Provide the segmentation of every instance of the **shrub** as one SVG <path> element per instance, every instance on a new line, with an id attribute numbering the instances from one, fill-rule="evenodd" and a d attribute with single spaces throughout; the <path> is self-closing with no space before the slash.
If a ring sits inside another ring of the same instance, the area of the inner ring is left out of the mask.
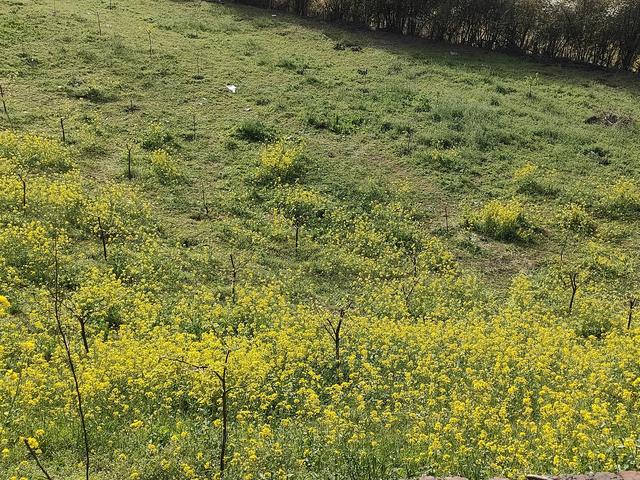
<path id="1" fill-rule="evenodd" d="M 592 217 L 583 206 L 572 203 L 565 206 L 558 215 L 558 220 L 563 229 L 586 235 L 596 233 L 597 225 Z"/>
<path id="2" fill-rule="evenodd" d="M 19 135 L 7 130 L 0 133 L 0 158 L 7 158 L 16 170 L 24 174 L 35 173 L 63 173 L 72 169 L 73 165 L 68 151 L 60 142 L 29 134 Z"/>
<path id="3" fill-rule="evenodd" d="M 517 187 L 517 191 L 521 193 L 544 195 L 549 195 L 555 193 L 555 189 L 541 181 L 539 169 L 537 166 L 530 163 L 527 163 L 514 172 L 513 179 Z"/>
<path id="4" fill-rule="evenodd" d="M 613 215 L 629 215 L 640 211 L 640 189 L 636 183 L 632 181 L 623 179 L 619 181 L 606 191 L 601 200 L 604 210 Z"/>
<path id="5" fill-rule="evenodd" d="M 446 150 L 436 149 L 431 149 L 422 155 L 423 159 L 429 163 L 434 165 L 439 168 L 448 170 L 451 169 L 459 169 L 460 165 L 460 158 L 459 151 L 454 148 Z"/>
<path id="6" fill-rule="evenodd" d="M 497 200 L 493 200 L 484 205 L 480 210 L 472 214 L 468 221 L 473 229 L 497 240 L 516 241 L 527 241 L 531 240 L 533 232 L 532 225 L 525 215 L 525 210 L 522 204 L 516 200 L 512 200 L 505 202 L 501 202 Z"/>
<path id="7" fill-rule="evenodd" d="M 156 123 L 151 126 L 151 127 L 144 135 L 141 142 L 142 148 L 149 151 L 175 146 L 174 136 L 170 131 L 160 124 Z"/>
<path id="8" fill-rule="evenodd" d="M 0 295 L 0 318 L 6 317 L 11 306 L 10 303 L 6 297 L 2 295 Z"/>
<path id="9" fill-rule="evenodd" d="M 347 135 L 353 132 L 364 123 L 364 118 L 357 115 L 347 116 L 341 117 L 339 114 L 320 113 L 316 114 L 309 114 L 307 117 L 307 124 L 312 127 L 321 130 L 328 130 L 337 134 Z"/>
<path id="10" fill-rule="evenodd" d="M 538 173 L 538 167 L 530 163 L 527 163 L 517 170 L 514 173 L 513 177 L 514 181 L 518 186 L 518 191 L 526 191 L 531 189 L 531 186 L 536 184 L 536 180 Z"/>
<path id="11" fill-rule="evenodd" d="M 613 330 L 615 325 L 610 311 L 609 302 L 596 298 L 587 297 L 580 299 L 579 307 L 575 313 L 575 330 L 577 334 L 584 338 L 594 337 L 598 339 L 602 338 Z"/>
<path id="12" fill-rule="evenodd" d="M 260 121 L 250 120 L 242 123 L 236 131 L 236 137 L 249 142 L 266 142 L 271 140 L 274 138 L 274 134 L 272 130 Z"/>
<path id="13" fill-rule="evenodd" d="M 322 214 L 326 202 L 323 196 L 316 192 L 297 185 L 282 191 L 282 197 L 280 203 L 280 207 L 285 216 L 291 220 L 296 224 L 300 225 L 308 222 L 314 218 L 319 218 Z"/>
<path id="14" fill-rule="evenodd" d="M 51 253 L 53 249 L 53 242 L 50 234 L 45 225 L 37 220 L 21 225 L 9 225 L 0 230 L 0 250 L 2 254 L 0 258 L 0 284 L 4 283 L 17 286 L 26 281 L 38 284 L 43 284 L 50 279 Z M 58 246 L 65 243 L 65 237 L 58 237 Z"/>
<path id="15" fill-rule="evenodd" d="M 166 150 L 158 149 L 151 153 L 150 158 L 150 162 L 152 170 L 162 183 L 170 183 L 176 181 L 180 176 L 179 170 L 174 159 L 172 157 Z"/>
<path id="16" fill-rule="evenodd" d="M 581 270 L 588 272 L 589 276 L 596 279 L 605 279 L 609 281 L 616 279 L 624 279 L 628 277 L 630 273 L 630 259 L 619 249 L 614 248 L 608 245 L 593 241 L 588 241 L 586 246 L 582 260 L 582 266 Z"/>
<path id="17" fill-rule="evenodd" d="M 578 334 L 586 338 L 590 337 L 601 338 L 606 334 L 611 331 L 613 325 L 609 317 L 591 313 L 590 315 L 585 315 L 581 323 L 578 328 Z"/>
<path id="18" fill-rule="evenodd" d="M 156 231 L 156 227 L 152 219 L 150 206 L 141 199 L 132 188 L 124 184 L 108 183 L 93 195 L 86 208 L 86 228 L 88 233 L 92 235 L 98 235 L 99 231 L 96 219 L 100 216 L 102 225 L 107 232 L 110 240 L 123 239 L 130 241 L 136 240 L 146 235 Z"/>
<path id="19" fill-rule="evenodd" d="M 303 148 L 302 144 L 297 144 L 292 146 L 288 145 L 284 140 L 280 140 L 272 144 L 267 145 L 263 148 L 260 154 L 260 164 L 257 171 L 256 177 L 257 183 L 277 183 L 291 181 L 299 174 L 301 165 L 300 160 Z"/>

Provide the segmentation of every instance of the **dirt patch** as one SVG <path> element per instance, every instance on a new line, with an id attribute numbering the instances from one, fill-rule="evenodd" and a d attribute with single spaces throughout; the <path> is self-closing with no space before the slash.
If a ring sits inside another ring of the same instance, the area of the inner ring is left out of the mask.
<path id="1" fill-rule="evenodd" d="M 601 113 L 588 117 L 585 121 L 585 123 L 593 125 L 596 124 L 607 126 L 612 126 L 616 125 L 627 126 L 633 124 L 634 120 L 631 116 L 627 115 L 622 115 L 612 112 L 601 112 Z"/>

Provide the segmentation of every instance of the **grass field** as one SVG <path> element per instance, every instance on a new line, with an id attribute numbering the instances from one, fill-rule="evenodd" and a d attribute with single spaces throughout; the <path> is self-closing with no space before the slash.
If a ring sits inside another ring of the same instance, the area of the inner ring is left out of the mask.
<path id="1" fill-rule="evenodd" d="M 404 479 L 423 474 L 460 474 L 478 480 L 494 475 L 517 477 L 532 471 L 554 473 L 637 468 L 640 443 L 640 329 L 638 325 L 640 222 L 640 86 L 637 76 L 423 42 L 382 33 L 363 32 L 259 9 L 197 1 L 0 0 L 0 80 L 5 108 L 0 119 L 0 479 L 41 478 L 35 455 L 56 479 L 84 479 L 85 445 L 78 417 L 85 417 L 92 478 L 104 480 L 200 478 L 255 479 Z M 79 387 L 75 391 L 68 364 L 76 366 Z M 84 397 L 84 415 L 76 411 L 78 396 Z"/>
<path id="2" fill-rule="evenodd" d="M 260 142 L 246 142 L 235 135 L 245 122 L 260 121 L 271 134 L 305 139 L 309 183 L 347 206 L 357 202 L 358 191 L 402 188 L 415 206 L 426 231 L 443 234 L 445 205 L 452 232 L 446 243 L 472 268 L 499 285 L 514 272 L 531 270 L 560 250 L 565 239 L 557 227 L 560 208 L 572 202 L 586 206 L 603 226 L 601 234 L 629 251 L 638 247 L 638 223 L 625 218 L 621 223 L 597 212 L 601 197 L 621 178 L 638 178 L 640 141 L 636 124 L 625 125 L 624 117 L 638 118 L 638 82 L 633 76 L 538 63 L 475 50 L 468 51 L 389 36 L 348 31 L 261 10 L 200 2 L 172 2 L 161 8 L 156 2 L 120 2 L 110 11 L 105 2 L 56 3 L 48 2 L 2 2 L 3 63 L 1 73 L 13 124 L 2 118 L 3 126 L 60 137 L 59 117 L 64 117 L 68 136 L 86 173 L 101 180 L 123 178 L 127 143 L 140 143 L 156 124 L 172 137 L 187 182 L 162 189 L 142 175 L 136 179 L 176 240 L 212 238 L 221 245 L 232 242 L 222 227 L 229 222 L 250 236 L 264 215 L 249 204 L 250 218 L 232 211 L 241 203 L 243 183 L 254 166 Z M 508 198 L 518 195 L 542 232 L 527 246 L 488 241 L 459 228 L 466 212 L 493 198 Z M 248 249 L 267 270 L 274 273 L 287 264 L 288 250 L 266 254 Z M 525 164 L 536 166 L 536 186 L 519 190 L 513 175 Z M 200 210 L 203 189 L 219 222 L 195 222 L 190 217 Z M 624 119 L 614 125 L 586 124 L 585 119 L 611 112 Z M 363 47 L 361 51 L 335 50 L 336 43 L 347 41 Z M 144 151 L 134 146 L 134 168 L 141 168 Z M 238 94 L 228 93 L 225 84 L 237 84 Z"/>

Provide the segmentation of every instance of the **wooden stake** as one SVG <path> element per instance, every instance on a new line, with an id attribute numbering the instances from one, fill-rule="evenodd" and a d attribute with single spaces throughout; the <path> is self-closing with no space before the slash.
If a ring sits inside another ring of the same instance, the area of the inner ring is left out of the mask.
<path id="1" fill-rule="evenodd" d="M 448 221 L 449 217 L 448 213 L 448 209 L 447 205 L 445 205 L 444 210 L 444 215 L 443 215 L 445 222 L 445 227 L 446 233 L 449 233 L 449 223 Z"/>
<path id="2" fill-rule="evenodd" d="M 569 275 L 572 291 L 568 309 L 569 314 L 571 314 L 574 303 L 575 297 L 578 287 L 577 282 L 578 274 L 577 272 L 573 272 L 569 274 Z"/>
<path id="3" fill-rule="evenodd" d="M 107 259 L 107 249 L 106 238 L 106 234 L 103 228 L 100 217 L 97 218 L 99 230 L 99 235 L 102 243 L 103 251 L 103 255 L 105 262 Z"/>
<path id="4" fill-rule="evenodd" d="M 232 303 L 235 304 L 237 299 L 236 294 L 237 271 L 237 268 L 235 263 L 233 254 L 230 254 L 230 258 L 232 269 Z"/>
<path id="5" fill-rule="evenodd" d="M 631 328 L 633 312 L 635 306 L 637 302 L 637 298 L 630 298 L 628 302 L 629 306 L 628 317 L 627 329 L 629 330 Z"/>
<path id="6" fill-rule="evenodd" d="M 127 176 L 130 181 L 132 178 L 132 156 L 131 154 L 133 146 L 129 144 L 126 146 L 128 153 L 128 161 L 127 159 L 128 164 L 127 169 Z"/>
<path id="7" fill-rule="evenodd" d="M 60 118 L 60 123 L 62 134 L 62 140 L 63 144 L 66 144 L 66 139 L 64 123 L 64 119 L 62 118 Z"/>
<path id="8" fill-rule="evenodd" d="M 2 86 L 0 83 L 0 98 L 2 102 L 3 110 L 8 120 L 10 120 L 8 112 L 4 95 L 4 91 Z"/>

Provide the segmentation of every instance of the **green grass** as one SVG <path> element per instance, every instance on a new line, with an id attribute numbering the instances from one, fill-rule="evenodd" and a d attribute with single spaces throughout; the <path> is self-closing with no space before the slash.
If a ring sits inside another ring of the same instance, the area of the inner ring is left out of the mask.
<path id="1" fill-rule="evenodd" d="M 534 355 L 516 319 L 502 339 L 485 333 L 506 298 L 534 298 L 564 321 L 579 330 L 575 358 L 582 354 L 582 335 L 602 336 L 626 311 L 629 272 L 640 243 L 639 82 L 633 75 L 530 61 L 523 58 L 429 43 L 386 34 L 360 32 L 253 8 L 196 1 L 134 0 L 101 1 L 52 1 L 0 0 L 0 76 L 10 117 L 0 114 L 0 128 L 61 138 L 60 118 L 74 163 L 79 164 L 82 198 L 69 214 L 70 253 L 63 258 L 70 279 L 67 293 L 74 299 L 80 285 L 98 285 L 121 308 L 134 293 L 149 297 L 149 321 L 170 324 L 180 312 L 180 330 L 197 336 L 216 329 L 208 304 L 225 304 L 223 317 L 231 333 L 266 319 L 275 332 L 283 315 L 311 329 L 316 306 L 352 305 L 363 325 L 374 317 L 376 333 L 399 343 L 387 329 L 389 318 L 407 317 L 406 349 L 424 361 L 425 373 L 460 367 L 459 378 L 470 379 L 461 368 L 477 359 L 456 347 L 473 318 L 470 339 L 514 343 L 508 351 Z M 147 437 L 120 435 L 124 420 L 103 416 L 100 431 L 91 423 L 96 478 L 119 478 L 146 455 Z M 31 317 L 51 319 L 44 288 L 48 257 L 23 279 L 26 285 L 2 285 L 11 301 L 11 324 L 29 329 Z M 44 460 L 63 478 L 77 478 L 80 461 L 74 419 L 55 420 Z M 322 467 L 308 467 L 321 478 L 384 478 L 376 469 L 386 470 L 390 479 L 428 470 L 396 471 L 373 460 L 341 459 L 339 477 L 330 451 L 318 442 L 310 446 L 322 451 Z M 217 445 L 217 430 L 204 428 L 211 412 L 190 415 L 188 401 L 182 414 L 175 409 L 159 413 L 150 426 L 162 443 L 180 414 L 197 435 L 186 455 L 195 458 L 200 445 Z M 19 183 L 15 187 L 0 217 L 1 225 L 20 225 L 34 219 L 60 218 L 55 206 L 45 205 L 33 187 L 42 171 L 29 178 L 27 208 L 15 208 Z M 18 230 L 3 238 L 0 253 L 15 263 L 41 243 Z M 454 262 L 431 236 L 437 236 L 467 271 L 481 278 L 454 277 L 454 286 L 438 283 Z M 107 211 L 103 226 L 116 232 L 104 262 L 94 217 Z M 424 333 L 422 321 L 441 350 L 439 368 L 427 368 L 431 352 L 413 331 Z M 570 268 L 578 269 L 579 295 L 574 318 L 566 312 Z M 239 270 L 239 289 L 248 287 L 237 312 L 231 301 L 231 253 Z M 328 358 L 318 390 L 323 396 L 335 380 L 330 348 Z M 397 432 L 379 432 L 387 457 L 395 463 Z M 530 280 L 517 276 L 511 296 L 500 295 L 518 272 L 533 272 L 540 290 L 522 286 Z M 287 153 L 302 145 L 303 153 L 287 163 L 270 144 L 279 138 Z M 39 360 L 56 345 L 56 336 L 42 334 L 46 344 L 35 351 Z M 272 311 L 262 302 L 275 290 L 285 292 Z M 455 459 L 468 470 L 447 472 L 480 477 L 467 458 Z M 139 403 L 149 410 L 130 414 L 156 416 L 156 400 Z M 597 343 L 591 357 L 599 361 L 608 351 L 606 344 Z M 415 369 L 410 362 L 390 369 L 399 377 Z M 564 349 L 563 338 L 541 332 L 540 337 Z M 120 449 L 132 457 L 108 471 Z M 411 286 L 414 276 L 433 276 L 434 282 Z M 8 461 L 18 468 L 24 454 L 13 450 Z M 288 439 L 288 445 L 306 449 L 303 437 Z M 132 152 L 132 179 L 127 179 L 127 148 Z M 40 419 L 25 419 L 29 426 L 49 421 L 45 411 Z M 101 284 L 106 273 L 124 286 Z M 450 339 L 440 342 L 439 326 L 450 330 Z M 109 313 L 101 322 L 118 324 L 118 315 Z M 153 469 L 144 478 L 171 478 Z M 133 184 L 135 195 L 111 184 Z M 498 365 L 489 354 L 478 367 Z M 298 302 L 311 312 L 298 320 Z M 241 430 L 232 432 L 233 443 L 242 445 Z M 355 353 L 360 346 L 355 337 L 346 344 Z M 151 212 L 139 208 L 138 197 L 150 204 Z M 45 181 L 61 180 L 55 167 Z M 103 332 L 101 324 L 91 328 L 97 339 Z M 591 274 L 598 296 L 590 298 Z M 375 341 L 369 348 L 377 355 L 381 349 Z M 78 355 L 85 366 L 95 359 Z M 522 323 L 537 328 L 526 314 Z M 315 369 L 316 357 L 305 358 Z M 266 162 L 263 152 L 276 152 Z"/>
<path id="2" fill-rule="evenodd" d="M 303 138 L 306 148 L 306 182 L 345 205 L 356 206 L 362 193 L 371 189 L 406 190 L 404 200 L 416 206 L 422 228 L 443 236 L 468 268 L 482 273 L 492 284 L 503 285 L 510 273 L 535 268 L 559 250 L 563 238 L 555 217 L 563 204 L 582 203 L 606 231 L 622 231 L 616 239 L 619 248 L 631 250 L 640 246 L 637 218 L 612 216 L 599 206 L 607 187 L 621 178 L 640 178 L 638 81 L 630 75 L 541 63 L 504 55 L 431 44 L 390 35 L 346 31 L 333 26 L 251 8 L 194 1 L 118 1 L 110 11 L 104 1 L 57 2 L 47 1 L 28 2 L 0 0 L 1 79 L 11 120 L 1 118 L 0 127 L 60 137 L 59 118 L 65 117 L 66 135 L 84 172 L 95 179 L 124 181 L 126 144 L 136 142 L 133 153 L 136 172 L 145 169 L 145 149 L 168 148 L 179 160 L 184 179 L 179 185 L 159 185 L 150 175 L 133 178 L 163 220 L 169 239 L 207 238 L 209 242 L 242 251 L 255 260 L 257 267 L 274 274 L 291 263 L 287 249 L 264 252 L 227 233 L 230 225 L 247 237 L 258 234 L 265 214 L 243 193 L 257 161 L 260 142 L 275 136 Z M 481 237 L 462 227 L 467 213 L 494 198 L 506 199 L 518 194 L 542 231 L 528 245 L 515 245 Z M 525 163 L 536 164 L 542 188 L 518 191 L 512 174 Z M 214 221 L 198 221 L 204 189 Z M 625 120 L 611 126 L 592 119 L 610 112 Z M 335 49 L 337 44 L 358 44 L 363 50 Z M 446 236 L 443 215 L 446 205 L 450 228 Z M 228 93 L 227 84 L 238 85 L 238 94 Z M 100 12 L 102 35 L 98 35 L 96 12 Z"/>

